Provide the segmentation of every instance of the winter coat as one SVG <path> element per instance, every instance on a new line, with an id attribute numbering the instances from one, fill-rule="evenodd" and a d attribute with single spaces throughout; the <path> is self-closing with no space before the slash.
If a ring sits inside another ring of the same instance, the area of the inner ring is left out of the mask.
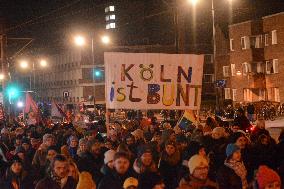
<path id="1" fill-rule="evenodd" d="M 232 169 L 227 166 L 223 165 L 218 171 L 217 174 L 217 178 L 216 178 L 219 188 L 220 189 L 242 189 L 242 182 L 240 177 L 235 173 L 233 169 Z"/>
<path id="2" fill-rule="evenodd" d="M 92 154 L 88 152 L 86 152 L 79 158 L 77 163 L 79 171 L 82 172 L 82 171 L 86 171 L 90 173 L 91 173 L 92 176 L 95 182 L 98 183 L 101 179 L 103 175 L 102 174 L 100 171 L 101 166 L 102 168 L 103 162 L 103 157 L 99 156 L 95 156 Z"/>
<path id="3" fill-rule="evenodd" d="M 181 179 L 178 189 L 216 189 L 218 188 L 216 183 L 208 179 L 204 181 L 199 180 L 190 176 L 188 176 L 186 177 Z"/>
<path id="4" fill-rule="evenodd" d="M 21 174 L 18 176 L 17 176 L 10 171 L 10 169 L 9 168 L 6 172 L 6 173 L 2 179 L 0 181 L 0 188 L 3 189 L 14 189 L 12 182 L 13 180 L 16 181 L 16 182 L 19 187 L 19 189 L 32 189 L 34 188 L 33 183 L 33 181 L 25 171 Z"/>
<path id="5" fill-rule="evenodd" d="M 34 157 L 32 161 L 32 165 L 36 168 L 39 168 L 45 166 L 46 162 L 47 158 L 46 160 L 47 152 L 47 148 L 42 144 L 40 148 L 36 151 Z"/>
<path id="6" fill-rule="evenodd" d="M 275 146 L 269 145 L 264 145 L 259 143 L 255 145 L 254 145 L 251 150 L 252 158 L 255 161 L 252 161 L 252 166 L 253 170 L 257 170 L 260 165 L 266 165 L 273 168 L 274 167 L 274 163 L 275 158 L 273 157 L 274 153 Z"/>
<path id="7" fill-rule="evenodd" d="M 133 175 L 129 172 L 123 175 L 120 175 L 114 170 L 112 171 L 103 177 L 98 186 L 98 189 L 123 189 L 123 185 L 125 180 L 130 177 L 133 177 Z"/>
<path id="8" fill-rule="evenodd" d="M 100 171 L 104 176 L 108 174 L 113 170 L 105 164 L 104 164 L 100 170 Z"/>
<path id="9" fill-rule="evenodd" d="M 166 189 L 173 189 L 177 187 L 178 185 L 178 181 L 179 171 L 181 166 L 180 163 L 175 164 L 177 165 L 172 165 L 168 163 L 168 162 L 164 160 L 160 160 L 159 167 L 159 171 L 163 180 L 164 180 L 166 187 Z"/>
<path id="10" fill-rule="evenodd" d="M 40 180 L 37 184 L 35 189 L 61 189 L 61 187 L 60 187 L 58 183 L 57 183 L 49 177 L 45 177 L 44 179 Z M 63 188 L 62 189 L 76 189 L 76 182 L 73 178 L 69 176 L 67 179 L 67 180 Z"/>

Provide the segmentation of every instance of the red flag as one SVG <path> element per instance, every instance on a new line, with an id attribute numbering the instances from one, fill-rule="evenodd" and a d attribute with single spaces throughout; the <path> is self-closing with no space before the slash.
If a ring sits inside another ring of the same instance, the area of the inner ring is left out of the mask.
<path id="1" fill-rule="evenodd" d="M 24 111 L 25 113 L 29 113 L 30 111 L 31 108 L 33 112 L 37 114 L 39 113 L 38 107 L 35 101 L 34 101 L 29 93 L 27 93 L 26 96 L 25 110 Z"/>
<path id="2" fill-rule="evenodd" d="M 52 108 L 51 115 L 55 117 L 62 117 L 66 118 L 67 117 L 63 110 L 62 109 L 57 103 L 53 102 L 52 103 Z"/>

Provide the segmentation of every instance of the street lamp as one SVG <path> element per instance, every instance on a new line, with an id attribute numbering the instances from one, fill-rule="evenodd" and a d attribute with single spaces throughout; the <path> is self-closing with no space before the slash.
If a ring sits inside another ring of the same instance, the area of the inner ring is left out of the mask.
<path id="1" fill-rule="evenodd" d="M 74 41 L 77 46 L 84 46 L 86 42 L 85 43 L 85 38 L 82 36 L 79 35 L 74 37 Z"/>
<path id="2" fill-rule="evenodd" d="M 188 2 L 192 4 L 194 7 L 198 2 L 200 0 L 188 0 Z"/>
<path id="3" fill-rule="evenodd" d="M 20 67 L 24 69 L 28 68 L 28 62 L 26 60 L 22 60 L 20 63 Z"/>
<path id="4" fill-rule="evenodd" d="M 103 44 L 109 44 L 110 43 L 110 39 L 109 36 L 105 35 L 101 37 L 101 40 Z"/>
<path id="5" fill-rule="evenodd" d="M 41 59 L 43 60 L 40 60 L 40 66 L 42 67 L 46 67 L 47 65 L 47 61 L 45 59 Z"/>
<path id="6" fill-rule="evenodd" d="M 0 81 L 4 80 L 5 79 L 5 75 L 2 73 L 0 73 Z"/>

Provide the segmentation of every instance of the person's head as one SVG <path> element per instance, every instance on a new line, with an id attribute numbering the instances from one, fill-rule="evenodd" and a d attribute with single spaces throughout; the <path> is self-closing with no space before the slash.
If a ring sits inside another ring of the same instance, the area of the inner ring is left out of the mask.
<path id="1" fill-rule="evenodd" d="M 246 136 L 241 132 L 238 131 L 238 132 L 232 134 L 231 137 L 231 143 L 233 143 L 237 145 L 241 150 L 246 148 L 247 144 L 248 144 L 248 140 Z"/>
<path id="2" fill-rule="evenodd" d="M 256 175 L 256 179 L 259 189 L 280 189 L 281 187 L 281 180 L 279 175 L 275 171 L 271 169 L 266 166 L 260 166 L 258 170 Z"/>
<path id="3" fill-rule="evenodd" d="M 260 144 L 264 145 L 268 145 L 270 140 L 268 136 L 264 134 L 261 134 L 258 139 Z"/>
<path id="4" fill-rule="evenodd" d="M 176 151 L 177 150 L 176 147 L 176 143 L 172 141 L 167 141 L 169 142 L 166 142 L 165 146 L 165 150 L 168 156 L 172 156 Z"/>
<path id="5" fill-rule="evenodd" d="M 226 132 L 224 128 L 222 127 L 217 127 L 213 129 L 212 134 L 212 138 L 217 140 L 221 138 L 226 136 Z"/>
<path id="6" fill-rule="evenodd" d="M 69 163 L 67 159 L 64 155 L 58 155 L 60 154 L 56 155 L 50 165 L 51 170 L 55 176 L 60 177 L 58 178 L 63 178 L 67 176 L 68 176 L 69 170 Z"/>
<path id="7" fill-rule="evenodd" d="M 199 155 L 195 155 L 191 157 L 188 162 L 189 172 L 190 170 L 190 175 L 194 177 L 195 178 L 202 180 L 206 180 L 208 175 L 209 165 L 208 160 L 204 157 Z"/>
<path id="8" fill-rule="evenodd" d="M 152 153 L 152 151 L 150 147 L 148 146 L 141 146 L 138 153 L 138 156 L 141 161 L 141 162 L 145 167 L 146 165 L 146 167 L 151 165 L 153 160 Z"/>
<path id="9" fill-rule="evenodd" d="M 123 187 L 125 189 L 136 189 L 138 186 L 138 180 L 137 179 L 133 177 L 131 177 L 127 178 L 124 182 Z"/>
<path id="10" fill-rule="evenodd" d="M 55 144 L 55 139 L 54 135 L 50 134 L 45 134 L 43 137 L 43 142 L 47 147 L 52 146 Z"/>
<path id="11" fill-rule="evenodd" d="M 88 140 L 84 138 L 81 138 L 79 141 L 79 151 L 82 152 L 86 152 L 87 150 L 87 144 Z"/>
<path id="12" fill-rule="evenodd" d="M 30 147 L 30 140 L 28 138 L 24 138 L 22 141 L 22 147 L 26 150 L 24 151 L 28 151 Z"/>
<path id="13" fill-rule="evenodd" d="M 181 151 L 185 150 L 188 145 L 188 141 L 185 135 L 183 134 L 178 135 L 176 137 L 176 141 L 178 149 Z"/>
<path id="14" fill-rule="evenodd" d="M 265 120 L 261 118 L 259 119 L 258 119 L 256 123 L 256 127 L 260 128 L 261 129 L 265 129 Z"/>
<path id="15" fill-rule="evenodd" d="M 226 150 L 226 155 L 228 160 L 241 161 L 241 152 L 239 146 L 238 146 L 235 144 L 234 144 L 231 143 L 227 145 Z"/>
<path id="16" fill-rule="evenodd" d="M 93 179 L 91 174 L 89 172 L 85 171 L 84 171 L 80 173 L 79 177 L 79 181 L 77 185 L 76 189 L 96 189 L 96 185 Z"/>
<path id="17" fill-rule="evenodd" d="M 77 148 L 78 144 L 78 138 L 75 136 L 72 135 L 68 138 L 67 143 L 71 148 Z"/>
<path id="18" fill-rule="evenodd" d="M 46 157 L 48 161 L 49 159 L 50 163 L 58 153 L 58 151 L 56 147 L 57 146 L 49 146 L 47 149 L 47 156 Z"/>
<path id="19" fill-rule="evenodd" d="M 69 162 L 68 172 L 68 176 L 69 176 L 73 177 L 77 182 L 79 179 L 79 174 L 80 174 L 78 169 L 76 163 L 75 163 L 72 161 Z"/>
<path id="20" fill-rule="evenodd" d="M 234 133 L 235 133 L 240 130 L 240 128 L 236 123 L 234 124 L 231 126 L 230 125 L 230 130 Z"/>
<path id="21" fill-rule="evenodd" d="M 128 135 L 125 139 L 126 144 L 129 146 L 134 144 L 135 142 L 135 137 L 134 136 L 130 134 L 131 135 Z"/>
<path id="22" fill-rule="evenodd" d="M 10 168 L 12 172 L 13 173 L 17 175 L 21 174 L 21 173 L 23 169 L 22 161 L 18 158 L 19 159 L 15 159 L 13 160 L 11 165 Z"/>
<path id="23" fill-rule="evenodd" d="M 116 171 L 118 174 L 123 175 L 128 171 L 130 163 L 128 154 L 124 152 L 116 152 L 116 154 L 114 156 L 114 167 Z"/>
<path id="24" fill-rule="evenodd" d="M 31 147 L 35 149 L 37 149 L 40 144 L 40 140 L 38 138 L 34 138 L 34 137 L 30 139 Z"/>
<path id="25" fill-rule="evenodd" d="M 114 156 L 116 152 L 113 150 L 109 150 L 105 152 L 104 157 L 104 164 L 108 166 L 109 168 L 113 169 L 114 160 Z"/>
<path id="26" fill-rule="evenodd" d="M 89 152 L 90 152 L 94 155 L 99 155 L 101 151 L 101 143 L 97 141 L 89 141 L 88 146 Z"/>

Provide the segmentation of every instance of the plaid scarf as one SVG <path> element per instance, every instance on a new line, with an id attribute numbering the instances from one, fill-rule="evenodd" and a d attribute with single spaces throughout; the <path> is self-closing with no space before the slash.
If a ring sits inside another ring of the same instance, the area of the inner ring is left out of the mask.
<path id="1" fill-rule="evenodd" d="M 54 181 L 61 187 L 61 178 L 56 175 L 55 175 L 53 171 L 51 171 L 50 174 L 50 178 Z"/>
<path id="2" fill-rule="evenodd" d="M 233 160 L 229 159 L 231 160 L 226 160 L 224 164 L 228 167 L 234 170 L 235 173 L 241 178 L 242 184 L 242 189 L 247 189 L 248 187 L 248 183 L 246 178 L 247 174 L 247 171 L 245 166 L 243 162 Z"/>

